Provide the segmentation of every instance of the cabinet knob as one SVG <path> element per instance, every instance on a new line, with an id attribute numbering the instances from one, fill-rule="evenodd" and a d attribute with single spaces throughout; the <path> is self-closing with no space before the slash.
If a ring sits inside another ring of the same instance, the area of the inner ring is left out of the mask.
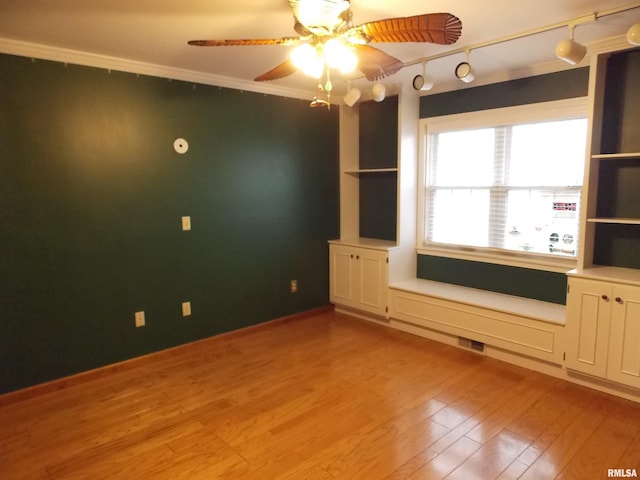
<path id="1" fill-rule="evenodd" d="M 616 297 L 615 300 L 617 303 L 622 304 L 624 303 L 623 299 L 620 297 Z"/>
<path id="2" fill-rule="evenodd" d="M 604 294 L 601 296 L 602 300 L 607 301 L 609 301 L 610 300 L 608 296 Z"/>
<path id="3" fill-rule="evenodd" d="M 358 256 L 357 254 L 356 259 L 359 260 L 359 255 Z"/>
<path id="4" fill-rule="evenodd" d="M 354 257 L 353 253 L 352 255 L 351 253 L 350 258 L 353 259 Z"/>

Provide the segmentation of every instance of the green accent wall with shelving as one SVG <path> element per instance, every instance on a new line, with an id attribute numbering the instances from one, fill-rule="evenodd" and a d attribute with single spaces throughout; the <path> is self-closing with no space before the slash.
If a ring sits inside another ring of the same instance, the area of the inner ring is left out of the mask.
<path id="1" fill-rule="evenodd" d="M 606 86 L 604 102 L 601 153 L 605 154 L 611 153 L 640 152 L 640 136 L 637 129 L 640 124 L 640 89 L 637 84 L 640 77 L 640 49 L 632 50 L 611 55 L 607 62 L 607 69 Z"/>
<path id="2" fill-rule="evenodd" d="M 640 75 L 640 48 L 611 54 L 606 61 L 606 85 L 604 94 L 600 154 L 638 154 L 633 158 L 610 158 L 599 162 L 596 217 L 604 218 L 640 219 L 640 88 L 638 88 L 638 79 Z M 628 268 L 640 269 L 640 224 L 609 223 L 600 223 L 595 225 L 593 264 Z"/>
<path id="3" fill-rule="evenodd" d="M 398 144 L 398 96 L 390 96 L 381 102 L 367 101 L 359 104 L 359 169 L 374 169 L 397 168 Z M 395 241 L 397 228 L 397 172 L 392 172 L 361 173 L 359 177 L 359 231 L 361 237 Z"/>
<path id="4" fill-rule="evenodd" d="M 586 96 L 588 93 L 589 67 L 585 67 L 559 72 L 438 94 L 422 96 L 420 100 L 420 117 L 424 118 L 514 106 Z M 566 303 L 566 275 L 559 273 L 551 272 L 442 257 L 418 255 L 417 278 L 433 280 L 562 304 Z"/>
<path id="5" fill-rule="evenodd" d="M 0 393 L 6 392 L 328 304 L 328 241 L 339 233 L 338 110 L 311 109 L 306 101 L 140 75 L 0 54 L 0 306 Z M 188 152 L 181 156 L 173 150 L 173 141 L 181 136 L 189 142 Z M 145 310 L 146 327 L 134 328 L 134 311 Z M 180 305 L 190 300 L 193 316 L 182 318 Z M 181 231 L 181 216 L 191 216 L 192 231 Z M 298 280 L 298 294 L 289 293 L 289 280 Z"/>

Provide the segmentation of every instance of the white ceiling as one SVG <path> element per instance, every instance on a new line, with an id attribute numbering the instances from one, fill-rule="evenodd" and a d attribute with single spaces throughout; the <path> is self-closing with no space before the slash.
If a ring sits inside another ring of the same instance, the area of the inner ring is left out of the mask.
<path id="1" fill-rule="evenodd" d="M 285 0 L 0 0 L 0 52 L 10 53 L 95 64 L 84 52 L 99 55 L 101 65 L 125 69 L 152 71 L 139 66 L 150 64 L 164 67 L 158 71 L 198 73 L 206 82 L 228 86 L 236 83 L 250 90 L 283 93 L 302 98 L 314 96 L 317 81 L 300 73 L 265 84 L 258 84 L 251 79 L 285 61 L 290 47 L 278 46 L 232 47 L 195 47 L 186 45 L 189 39 L 269 38 L 295 35 L 290 7 Z M 371 44 L 407 63 L 572 19 L 594 12 L 603 12 L 622 6 L 640 5 L 619 0 L 486 0 L 481 2 L 465 0 L 351 0 L 354 24 L 387 18 L 448 11 L 459 17 L 463 25 L 462 36 L 456 44 L 449 46 L 426 44 Z M 555 44 L 569 35 L 566 27 L 497 45 L 471 50 L 470 60 L 477 73 L 476 84 L 568 68 L 554 56 Z M 574 39 L 586 45 L 601 39 L 623 35 L 631 25 L 640 21 L 640 7 L 626 12 L 602 17 L 597 22 L 577 26 Z M 434 92 L 463 87 L 453 76 L 454 66 L 465 59 L 464 52 L 428 62 L 426 71 L 438 82 Z M 423 69 L 419 62 L 384 80 L 390 85 L 409 81 Z M 335 95 L 343 95 L 347 84 L 334 76 Z M 371 85 L 364 79 L 352 82 L 365 90 Z"/>

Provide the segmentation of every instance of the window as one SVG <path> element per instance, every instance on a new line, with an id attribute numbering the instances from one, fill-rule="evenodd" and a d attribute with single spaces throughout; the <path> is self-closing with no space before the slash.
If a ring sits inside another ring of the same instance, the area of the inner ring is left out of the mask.
<path id="1" fill-rule="evenodd" d="M 570 100 L 449 116 L 422 120 L 421 191 L 419 249 L 425 253 L 495 261 L 499 263 L 533 265 L 563 269 L 574 266 L 577 253 L 579 226 L 579 209 L 585 159 L 587 126 L 585 99 Z"/>

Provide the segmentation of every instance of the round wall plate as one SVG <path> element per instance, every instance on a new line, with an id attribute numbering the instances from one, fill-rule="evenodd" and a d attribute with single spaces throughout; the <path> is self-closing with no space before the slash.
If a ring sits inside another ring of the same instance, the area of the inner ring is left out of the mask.
<path id="1" fill-rule="evenodd" d="M 183 154 L 187 152 L 189 147 L 188 143 L 185 139 L 181 138 L 179 138 L 175 140 L 173 145 L 176 152 L 180 154 Z"/>

